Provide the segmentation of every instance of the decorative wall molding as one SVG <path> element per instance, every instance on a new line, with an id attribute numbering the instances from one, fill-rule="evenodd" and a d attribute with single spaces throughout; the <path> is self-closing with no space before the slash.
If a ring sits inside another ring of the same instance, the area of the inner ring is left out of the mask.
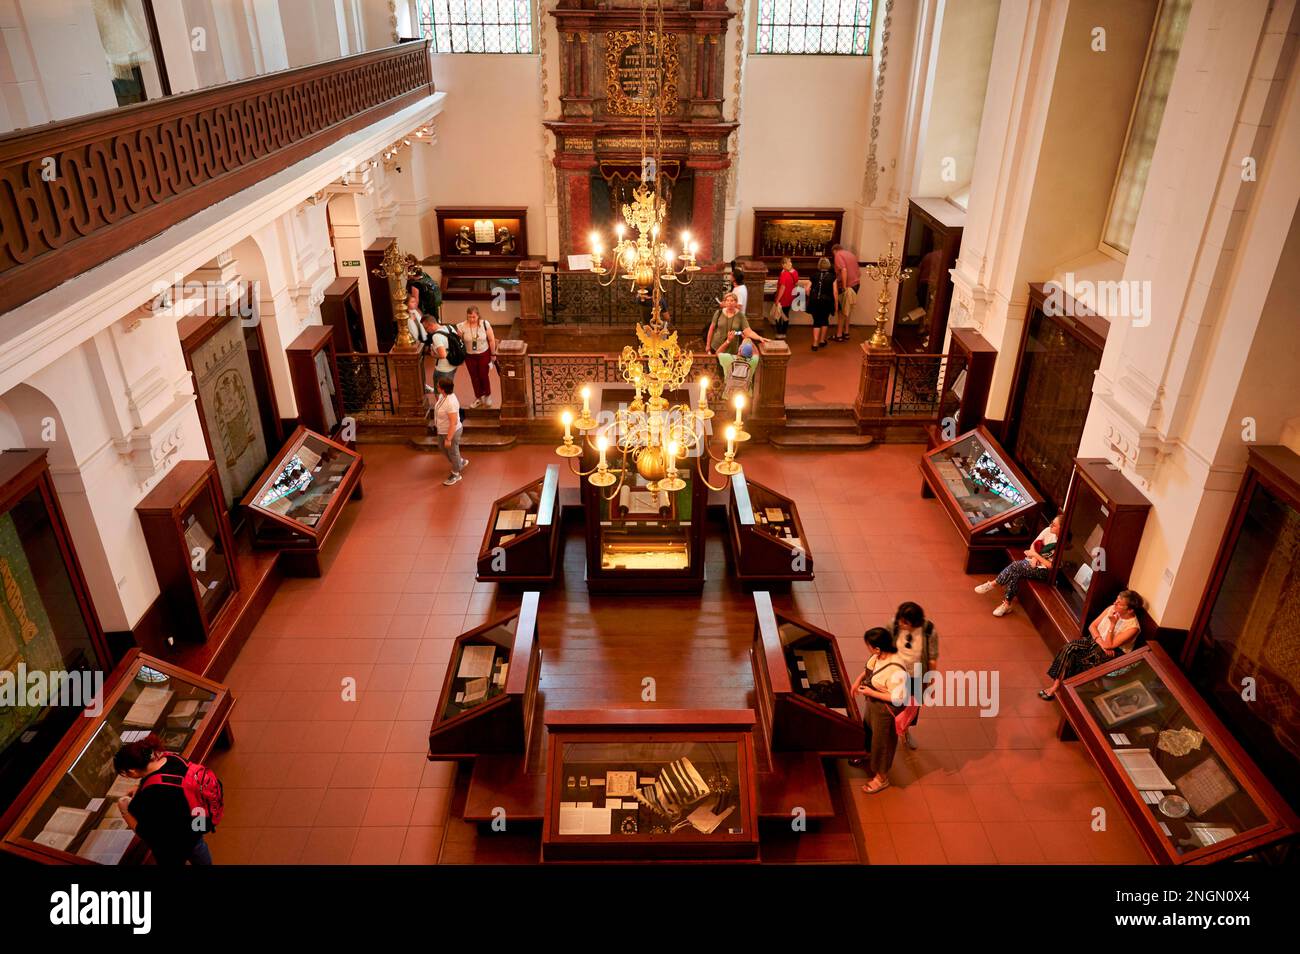
<path id="1" fill-rule="evenodd" d="M 892 20 L 893 0 L 884 0 L 882 21 L 877 50 L 872 53 L 876 63 L 876 78 L 873 99 L 868 149 L 864 172 L 863 191 L 864 203 L 869 205 L 875 203 L 878 192 L 879 168 L 877 156 L 879 129 L 882 116 L 888 53 L 888 44 L 891 37 L 890 31 Z"/>
<path id="2" fill-rule="evenodd" d="M 168 408 L 147 423 L 134 429 L 125 438 L 113 440 L 114 445 L 120 454 L 128 460 L 138 482 L 143 486 L 156 476 L 160 476 L 183 447 L 184 441 L 183 436 L 188 408 L 195 400 L 194 393 L 176 395 Z"/>
<path id="3" fill-rule="evenodd" d="M 0 312 L 7 311 L 175 225 L 188 217 L 320 150 L 325 146 L 434 92 L 427 44 L 410 43 L 185 94 L 0 136 Z"/>

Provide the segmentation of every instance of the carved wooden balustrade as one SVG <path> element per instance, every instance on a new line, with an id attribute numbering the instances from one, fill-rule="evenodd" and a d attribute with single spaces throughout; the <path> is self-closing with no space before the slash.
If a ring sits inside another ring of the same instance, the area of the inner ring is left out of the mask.
<path id="1" fill-rule="evenodd" d="M 0 314 L 174 226 L 195 213 L 297 162 L 348 134 L 434 93 L 427 42 L 400 45 L 20 131 L 0 137 Z"/>

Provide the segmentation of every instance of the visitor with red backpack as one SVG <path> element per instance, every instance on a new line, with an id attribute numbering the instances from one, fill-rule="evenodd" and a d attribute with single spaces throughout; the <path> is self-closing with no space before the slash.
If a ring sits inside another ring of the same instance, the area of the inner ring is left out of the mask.
<path id="1" fill-rule="evenodd" d="M 159 865 L 212 865 L 212 858 L 203 836 L 215 829 L 223 813 L 223 788 L 215 773 L 200 764 L 187 761 L 174 753 L 165 750 L 159 737 L 152 733 L 142 739 L 123 745 L 114 755 L 114 766 L 120 776 L 141 780 L 133 793 L 120 799 L 118 803 L 127 824 L 145 842 Z"/>

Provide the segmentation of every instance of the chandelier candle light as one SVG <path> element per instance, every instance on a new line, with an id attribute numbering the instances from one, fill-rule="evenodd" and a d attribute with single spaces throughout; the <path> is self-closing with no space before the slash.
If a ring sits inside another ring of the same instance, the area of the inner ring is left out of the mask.
<path id="1" fill-rule="evenodd" d="M 895 254 L 896 243 L 890 242 L 887 255 L 875 264 L 867 265 L 865 269 L 869 278 L 881 283 L 874 333 L 867 343 L 869 348 L 882 349 L 890 347 L 890 340 L 884 330 L 888 319 L 888 306 L 890 302 L 890 292 L 895 282 L 906 281 L 913 273 L 913 268 L 900 268 L 901 260 Z"/>

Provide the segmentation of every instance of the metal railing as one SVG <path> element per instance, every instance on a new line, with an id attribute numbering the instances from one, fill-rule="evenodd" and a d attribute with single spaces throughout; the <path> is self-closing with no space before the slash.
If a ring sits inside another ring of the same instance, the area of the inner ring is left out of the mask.
<path id="1" fill-rule="evenodd" d="M 336 356 L 344 413 L 362 423 L 374 423 L 420 414 L 424 403 L 422 385 L 425 379 L 423 355 L 418 353 L 402 354 L 342 353 Z M 420 394 L 402 393 L 402 381 L 410 381 L 409 391 L 419 386 Z"/>
<path id="2" fill-rule="evenodd" d="M 549 264 L 543 272 L 543 319 L 546 324 L 574 324 L 628 325 L 649 317 L 649 307 L 640 303 L 628 291 L 626 282 L 618 280 L 608 287 L 602 287 L 597 275 L 587 272 L 566 272 Z M 719 299 L 729 285 L 722 273 L 696 272 L 689 286 L 676 282 L 667 283 L 661 300 L 671 310 L 677 324 L 703 323 L 712 315 Z"/>
<path id="3" fill-rule="evenodd" d="M 892 417 L 924 418 L 938 420 L 947 415 L 954 415 L 960 405 L 960 394 L 953 390 L 955 385 L 959 389 L 966 363 L 961 357 L 942 354 L 895 354 L 886 357 L 892 364 L 885 404 L 885 415 Z"/>

